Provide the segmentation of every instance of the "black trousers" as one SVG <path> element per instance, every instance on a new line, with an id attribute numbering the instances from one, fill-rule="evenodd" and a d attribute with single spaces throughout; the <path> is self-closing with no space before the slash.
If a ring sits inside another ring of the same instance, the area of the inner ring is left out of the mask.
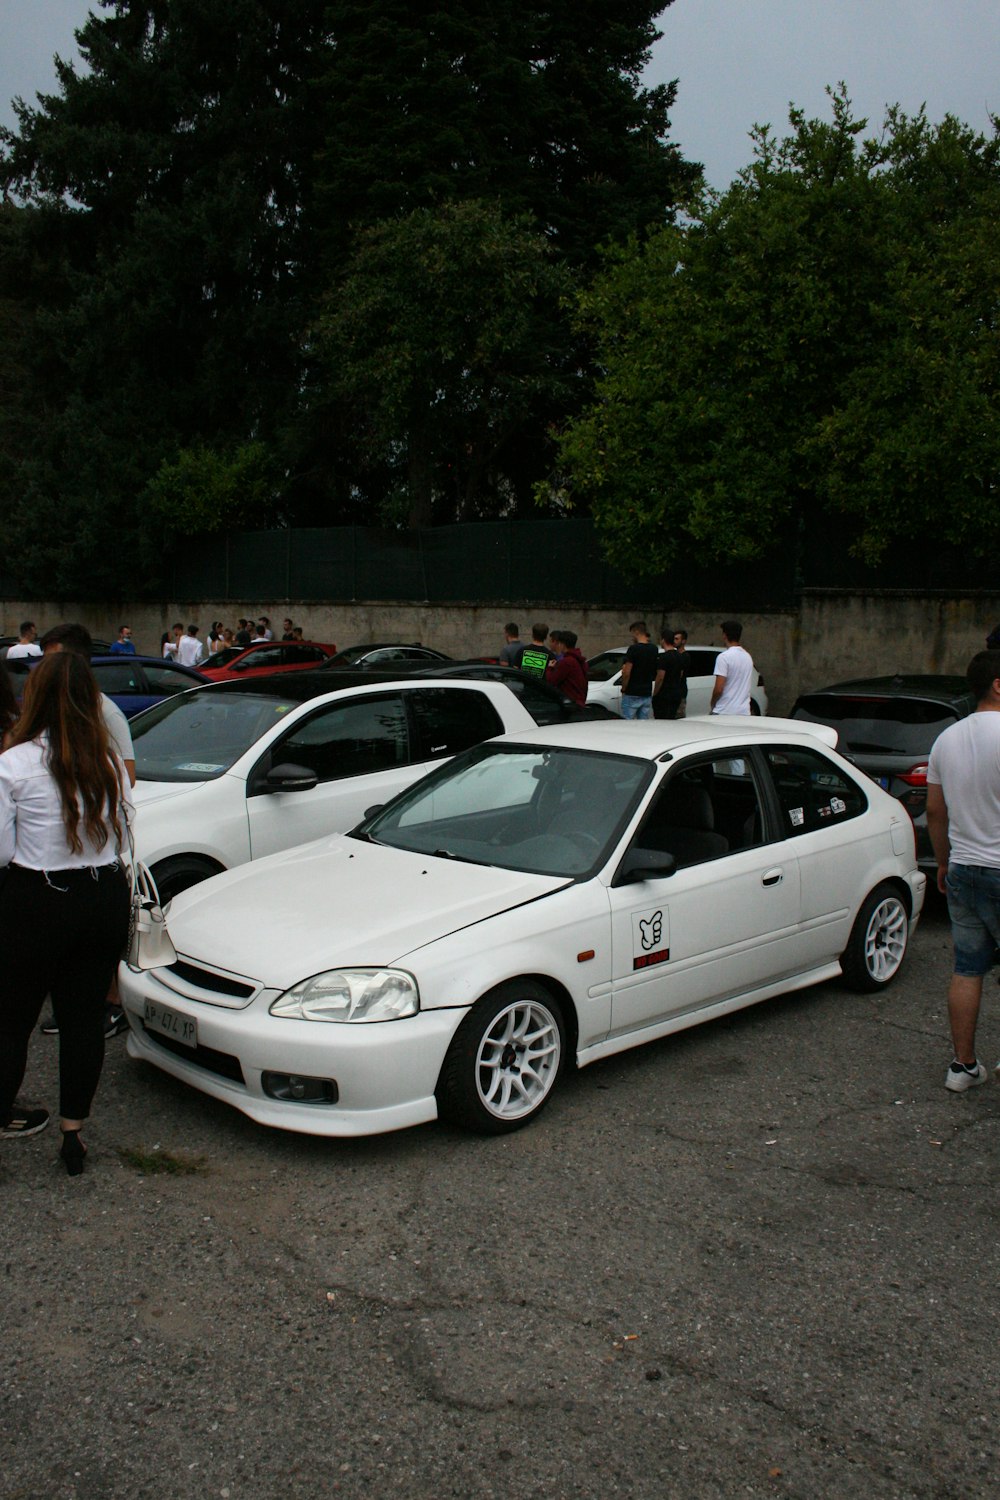
<path id="1" fill-rule="evenodd" d="M 0 1123 L 7 1124 L 24 1076 L 29 1040 L 46 995 L 50 993 L 59 1035 L 60 1114 L 66 1119 L 87 1118 L 103 1066 L 105 1000 L 128 933 L 129 892 L 123 868 L 116 864 L 92 869 L 39 872 L 12 866 L 0 874 Z"/>

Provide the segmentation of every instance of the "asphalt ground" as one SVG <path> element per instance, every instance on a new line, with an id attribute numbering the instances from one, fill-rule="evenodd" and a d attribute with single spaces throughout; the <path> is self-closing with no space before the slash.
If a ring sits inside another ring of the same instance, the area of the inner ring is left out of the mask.
<path id="1" fill-rule="evenodd" d="M 495 1141 L 432 1126 L 355 1143 L 274 1133 L 127 1057 L 122 1039 L 111 1042 L 83 1177 L 69 1180 L 56 1161 L 57 1133 L 2 1145 L 0 1480 L 2 1500 L 125 1497 L 503 1497 L 928 1497 L 995 1496 L 999 1486 L 996 1192 L 1000 1090 L 991 1084 L 957 1097 L 941 1087 L 949 1056 L 944 999 L 951 958 L 947 927 L 935 898 L 897 985 L 873 1000 L 828 983 L 602 1063 L 568 1079 L 534 1127 Z M 56 1041 L 36 1036 L 23 1097 L 54 1103 Z M 980 1037 L 991 1067 L 1000 1047 L 1000 994 L 990 979 Z"/>

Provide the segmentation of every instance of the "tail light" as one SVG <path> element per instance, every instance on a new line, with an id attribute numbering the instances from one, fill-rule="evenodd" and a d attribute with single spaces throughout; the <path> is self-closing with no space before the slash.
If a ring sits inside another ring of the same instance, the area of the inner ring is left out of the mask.
<path id="1" fill-rule="evenodd" d="M 926 788 L 928 763 L 923 761 L 911 767 L 909 771 L 898 774 L 898 779 L 912 787 Z"/>

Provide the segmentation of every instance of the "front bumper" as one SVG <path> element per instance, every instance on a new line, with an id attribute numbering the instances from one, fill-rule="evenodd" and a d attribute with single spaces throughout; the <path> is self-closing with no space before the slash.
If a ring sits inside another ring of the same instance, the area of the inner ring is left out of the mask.
<path id="1" fill-rule="evenodd" d="M 234 1107 L 261 1124 L 302 1133 L 334 1137 L 355 1137 L 387 1132 L 437 1119 L 435 1089 L 445 1054 L 465 1011 L 459 1009 L 429 1010 L 403 1020 L 365 1025 L 279 1020 L 267 1012 L 278 991 L 264 991 L 245 1009 L 232 1009 L 187 999 L 158 979 L 156 969 L 137 974 L 122 965 L 119 978 L 121 998 L 130 1025 L 129 1054 Z M 270 1097 L 261 1081 L 266 1071 L 326 1079 L 336 1083 L 337 1102 L 301 1102 Z M 146 998 L 197 1024 L 198 1047 L 196 1051 L 167 1039 L 144 1024 Z"/>

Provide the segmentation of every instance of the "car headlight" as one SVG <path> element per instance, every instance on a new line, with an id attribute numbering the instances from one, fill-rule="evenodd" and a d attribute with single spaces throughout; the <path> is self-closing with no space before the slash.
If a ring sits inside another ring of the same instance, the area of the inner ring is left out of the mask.
<path id="1" fill-rule="evenodd" d="M 345 968 L 324 972 L 303 981 L 287 991 L 270 1005 L 270 1013 L 276 1017 L 326 1022 L 384 1022 L 415 1015 L 419 1010 L 419 992 L 415 979 L 404 971 L 379 968 Z"/>

